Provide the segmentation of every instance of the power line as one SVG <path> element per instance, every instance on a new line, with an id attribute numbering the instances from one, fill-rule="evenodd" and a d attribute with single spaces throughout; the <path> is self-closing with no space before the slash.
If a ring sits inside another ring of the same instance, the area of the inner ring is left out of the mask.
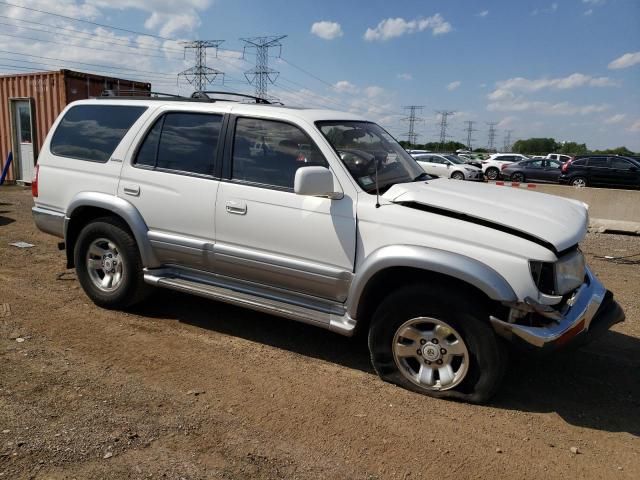
<path id="1" fill-rule="evenodd" d="M 448 137 L 447 133 L 448 121 L 448 117 L 455 115 L 456 112 L 452 111 L 437 111 L 436 113 L 440 115 L 441 119 L 440 122 L 440 150 L 443 150 L 445 142 Z"/>
<path id="2" fill-rule="evenodd" d="M 218 75 L 225 75 L 220 71 L 206 66 L 206 54 L 207 48 L 215 48 L 217 57 L 217 49 L 224 40 L 196 40 L 198 41 L 183 42 L 185 52 L 190 49 L 195 49 L 195 57 L 196 65 L 179 73 L 178 78 L 183 77 L 191 84 L 195 86 L 196 91 L 205 91 L 205 84 L 212 84 L 215 79 Z"/>
<path id="3" fill-rule="evenodd" d="M 474 140 L 472 137 L 473 132 L 478 130 L 473 128 L 473 126 L 475 122 L 470 120 L 463 122 L 467 125 L 465 131 L 467 135 L 467 143 L 466 143 L 468 151 L 472 151 L 472 141 Z"/>
<path id="4" fill-rule="evenodd" d="M 286 35 L 281 35 L 277 36 L 269 36 L 246 38 L 239 39 L 245 43 L 244 52 L 248 49 L 256 49 L 256 63 L 255 67 L 246 71 L 245 76 L 250 84 L 255 85 L 255 95 L 260 98 L 267 100 L 267 85 L 274 83 L 278 76 L 279 72 L 269 67 L 268 62 L 269 57 L 268 53 L 270 48 L 279 48 L 279 57 L 282 50 L 282 45 L 280 41 L 286 37 Z"/>
<path id="5" fill-rule="evenodd" d="M 134 34 L 156 38 L 167 41 L 178 41 L 175 39 L 169 38 L 147 33 L 127 29 L 91 21 L 77 18 L 47 11 L 15 4 L 0 0 L 0 4 L 8 6 L 22 9 L 40 13 L 70 20 L 89 24 L 102 27 Z"/>
<path id="6" fill-rule="evenodd" d="M 424 106 L 411 105 L 403 107 L 408 112 L 408 116 L 402 120 L 408 122 L 409 125 L 408 132 L 404 134 L 407 138 L 408 143 L 410 147 L 415 145 L 418 135 L 415 131 L 415 123 L 424 119 L 415 115 L 423 110 Z"/>
<path id="7" fill-rule="evenodd" d="M 495 127 L 497 124 L 497 122 L 487 122 L 488 127 L 489 125 L 488 136 L 488 145 L 487 147 L 489 151 L 490 151 L 494 150 L 494 146 L 496 137 L 496 131 Z"/>

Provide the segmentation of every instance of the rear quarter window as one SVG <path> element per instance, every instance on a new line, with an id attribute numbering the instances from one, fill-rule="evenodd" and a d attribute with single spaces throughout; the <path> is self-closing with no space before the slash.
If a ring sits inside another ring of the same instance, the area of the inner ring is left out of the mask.
<path id="1" fill-rule="evenodd" d="M 68 110 L 59 124 L 51 140 L 50 149 L 52 154 L 59 156 L 94 162 L 107 162 L 124 136 L 146 109 L 146 107 L 139 106 L 113 105 L 79 105 Z"/>

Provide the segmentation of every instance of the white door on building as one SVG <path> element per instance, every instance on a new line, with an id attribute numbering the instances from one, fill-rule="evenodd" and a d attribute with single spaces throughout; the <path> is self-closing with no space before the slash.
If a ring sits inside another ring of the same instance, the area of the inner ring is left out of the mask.
<path id="1" fill-rule="evenodd" d="M 18 181 L 25 182 L 31 182 L 34 174 L 34 167 L 35 163 L 34 158 L 31 103 L 27 100 L 17 100 L 13 102 L 14 110 L 14 117 L 16 136 L 16 146 L 19 151 L 13 154 L 18 157 L 19 162 L 18 177 Z"/>

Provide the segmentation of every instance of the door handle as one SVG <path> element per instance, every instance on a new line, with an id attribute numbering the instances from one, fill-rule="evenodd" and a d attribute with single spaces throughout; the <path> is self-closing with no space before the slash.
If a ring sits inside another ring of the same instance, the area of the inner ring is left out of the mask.
<path id="1" fill-rule="evenodd" d="M 140 194 L 140 189 L 139 185 L 127 185 L 123 187 L 123 189 L 124 193 L 128 195 L 135 196 L 139 196 Z"/>
<path id="2" fill-rule="evenodd" d="M 245 215 L 247 212 L 247 207 L 245 202 L 233 200 L 226 201 L 225 206 L 227 213 L 241 215 Z"/>

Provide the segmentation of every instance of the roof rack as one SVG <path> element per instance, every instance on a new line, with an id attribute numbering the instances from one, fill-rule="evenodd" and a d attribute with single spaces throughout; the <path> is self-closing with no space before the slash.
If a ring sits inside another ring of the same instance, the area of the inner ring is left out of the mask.
<path id="1" fill-rule="evenodd" d="M 225 100 L 223 99 L 210 97 L 211 94 L 216 95 L 224 95 L 233 96 L 252 99 L 258 104 L 271 104 L 272 102 L 260 97 L 246 94 L 230 92 L 220 91 L 195 91 L 191 96 L 191 98 L 203 99 L 207 99 L 215 101 L 218 100 Z"/>

